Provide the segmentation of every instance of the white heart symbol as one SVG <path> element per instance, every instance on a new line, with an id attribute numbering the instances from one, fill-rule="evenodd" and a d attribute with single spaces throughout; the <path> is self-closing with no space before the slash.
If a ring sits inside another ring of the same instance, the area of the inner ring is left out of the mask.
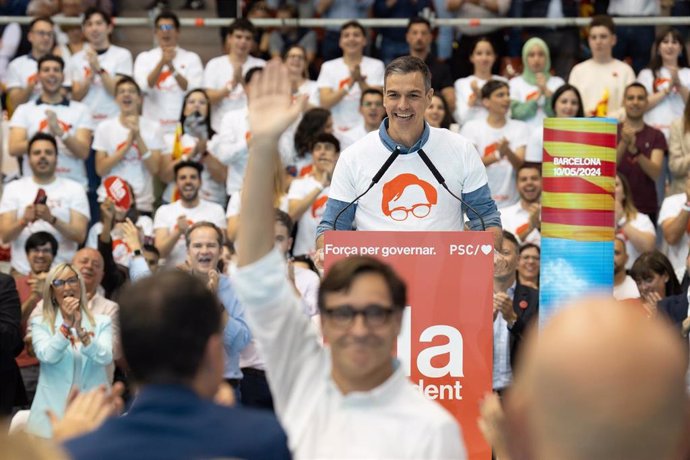
<path id="1" fill-rule="evenodd" d="M 481 246 L 481 251 L 482 251 L 484 255 L 488 255 L 492 250 L 492 245 L 488 244 Z"/>

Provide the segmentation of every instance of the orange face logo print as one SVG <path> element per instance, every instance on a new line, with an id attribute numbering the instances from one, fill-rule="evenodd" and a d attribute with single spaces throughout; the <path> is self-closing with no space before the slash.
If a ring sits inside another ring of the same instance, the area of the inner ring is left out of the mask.
<path id="1" fill-rule="evenodd" d="M 413 174 L 405 173 L 397 176 L 390 181 L 384 184 L 382 191 L 382 208 L 383 214 L 396 221 L 405 221 L 411 216 L 418 219 L 426 218 L 430 213 L 432 206 L 437 205 L 437 191 L 432 185 Z"/>

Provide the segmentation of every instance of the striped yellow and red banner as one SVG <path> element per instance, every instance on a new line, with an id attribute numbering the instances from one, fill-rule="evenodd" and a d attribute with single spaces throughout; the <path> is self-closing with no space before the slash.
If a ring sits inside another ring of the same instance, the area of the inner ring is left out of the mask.
<path id="1" fill-rule="evenodd" d="M 550 118 L 545 120 L 544 129 L 542 219 L 542 236 L 583 241 L 612 241 L 614 228 L 614 180 L 616 168 L 616 124 L 605 119 L 568 119 Z"/>

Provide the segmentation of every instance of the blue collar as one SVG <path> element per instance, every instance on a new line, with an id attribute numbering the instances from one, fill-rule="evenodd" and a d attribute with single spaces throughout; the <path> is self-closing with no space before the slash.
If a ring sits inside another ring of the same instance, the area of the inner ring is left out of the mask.
<path id="1" fill-rule="evenodd" d="M 36 99 L 35 104 L 38 105 L 52 105 L 56 106 L 57 105 L 61 105 L 69 107 L 70 103 L 70 100 L 65 97 L 60 101 L 56 103 L 52 103 L 46 102 L 42 100 L 41 96 L 40 96 Z"/>
<path id="2" fill-rule="evenodd" d="M 401 154 L 406 154 L 417 151 L 423 147 L 423 146 L 428 140 L 430 133 L 429 125 L 425 122 L 424 125 L 424 129 L 420 137 L 414 145 L 410 148 L 397 144 L 389 135 L 387 131 L 389 118 L 385 118 L 382 122 L 379 128 L 379 137 L 384 146 L 392 153 L 396 148 L 399 148 Z"/>

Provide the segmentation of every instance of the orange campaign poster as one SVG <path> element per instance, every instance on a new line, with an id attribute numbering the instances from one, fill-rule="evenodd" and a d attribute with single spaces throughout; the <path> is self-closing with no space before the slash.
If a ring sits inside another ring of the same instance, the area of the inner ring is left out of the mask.
<path id="1" fill-rule="evenodd" d="M 324 247 L 326 272 L 335 261 L 353 255 L 369 255 L 391 264 L 408 285 L 408 306 L 404 312 L 403 328 L 398 340 L 396 353 L 411 380 L 423 394 L 444 406 L 460 423 L 470 460 L 491 459 L 491 451 L 478 430 L 479 401 L 491 388 L 493 322 L 492 321 L 493 277 L 493 236 L 486 232 L 370 232 L 360 231 L 338 232 L 326 232 Z"/>

